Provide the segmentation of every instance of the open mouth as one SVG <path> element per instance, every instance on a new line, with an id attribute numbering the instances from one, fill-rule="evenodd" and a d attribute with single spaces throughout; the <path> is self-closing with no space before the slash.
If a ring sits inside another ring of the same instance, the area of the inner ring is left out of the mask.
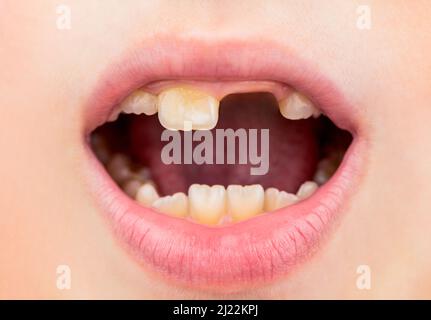
<path id="1" fill-rule="evenodd" d="M 216 47 L 230 48 L 222 56 L 216 55 L 209 44 L 176 44 L 182 48 L 180 53 L 171 50 L 171 45 L 161 42 L 143 48 L 147 58 L 128 64 L 128 68 L 114 72 L 117 79 L 125 80 L 114 89 L 115 78 L 110 72 L 90 104 L 96 103 L 89 112 L 86 131 L 93 174 L 91 184 L 97 201 L 132 254 L 144 265 L 186 285 L 207 288 L 239 289 L 251 284 L 264 283 L 286 274 L 315 250 L 330 224 L 346 203 L 359 174 L 362 145 L 359 120 L 355 118 L 356 112 L 333 87 L 329 82 L 308 69 L 303 63 L 291 58 L 288 65 L 281 63 L 287 54 L 275 46 L 270 56 L 263 55 L 256 46 L 220 44 Z M 241 66 L 228 68 L 236 61 L 241 61 Z"/>
<path id="2" fill-rule="evenodd" d="M 332 176 L 338 167 L 351 141 L 351 135 L 346 131 L 339 129 L 300 93 L 284 88 L 282 96 L 278 100 L 273 92 L 253 92 L 249 93 L 223 92 L 222 99 L 203 91 L 196 87 L 212 87 L 212 83 L 189 83 L 187 88 L 182 81 L 169 81 L 170 87 L 160 84 L 156 93 L 151 85 L 134 91 L 118 106 L 111 121 L 92 132 L 93 150 L 112 178 L 122 190 L 141 205 L 153 208 L 161 213 L 212 226 L 223 226 L 287 207 L 309 197 Z M 161 138 L 165 130 L 184 130 L 184 123 L 189 123 L 193 132 L 178 134 L 177 144 L 167 150 L 178 155 L 178 161 L 166 164 L 161 157 L 168 146 Z M 259 163 L 255 162 L 256 168 L 248 160 L 248 148 L 254 142 L 260 145 L 255 156 L 260 156 Z M 197 163 L 191 158 L 187 160 L 186 134 L 190 136 L 189 152 L 192 156 L 195 150 L 201 150 Z M 249 128 L 257 134 L 267 129 L 267 138 L 250 140 Z M 241 89 L 245 91 L 259 87 L 259 82 L 242 84 Z M 217 84 L 229 90 L 238 88 L 238 82 Z M 208 131 L 193 140 L 194 130 Z M 272 88 L 280 89 L 278 84 L 265 83 L 268 91 Z M 227 143 L 231 143 L 231 150 L 227 150 Z M 252 168 L 261 173 L 253 174 Z M 231 139 L 225 130 L 232 133 Z"/>

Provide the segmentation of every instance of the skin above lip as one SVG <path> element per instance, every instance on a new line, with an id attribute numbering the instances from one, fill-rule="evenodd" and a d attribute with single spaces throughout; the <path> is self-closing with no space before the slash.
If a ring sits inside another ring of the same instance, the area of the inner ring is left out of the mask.
<path id="1" fill-rule="evenodd" d="M 345 209 L 354 190 L 358 186 L 363 168 L 367 143 L 362 128 L 360 111 L 350 104 L 331 82 L 289 50 L 274 43 L 227 41 L 204 42 L 197 40 L 160 38 L 149 40 L 114 63 L 100 79 L 85 109 L 83 135 L 88 158 L 85 165 L 84 174 L 98 207 L 108 219 L 121 243 L 143 267 L 160 275 L 164 278 L 188 287 L 227 292 L 238 291 L 248 287 L 261 285 L 287 275 L 318 248 L 340 214 Z M 353 140 L 338 170 L 313 196 L 295 205 L 225 227 L 210 227 L 160 214 L 149 208 L 144 208 L 133 201 L 115 184 L 95 157 L 89 146 L 88 140 L 90 132 L 105 122 L 121 100 L 135 89 L 151 82 L 167 79 L 200 79 L 217 81 L 230 80 L 266 80 L 282 82 L 304 93 L 339 127 L 350 131 Z"/>

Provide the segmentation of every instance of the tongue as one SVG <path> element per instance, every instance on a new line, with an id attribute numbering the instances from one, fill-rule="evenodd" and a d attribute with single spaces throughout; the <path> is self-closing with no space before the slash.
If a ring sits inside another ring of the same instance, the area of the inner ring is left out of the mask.
<path id="1" fill-rule="evenodd" d="M 194 183 L 211 185 L 218 184 L 226 186 L 232 184 L 246 185 L 255 184 L 261 184 L 264 188 L 273 187 L 290 192 L 295 192 L 304 181 L 311 179 L 316 168 L 318 156 L 318 147 L 314 119 L 292 121 L 283 118 L 279 112 L 277 103 L 271 94 L 259 93 L 243 94 L 231 95 L 222 100 L 219 119 L 217 127 L 212 130 L 214 143 L 213 152 L 215 160 L 216 150 L 215 144 L 216 138 L 215 129 L 231 129 L 236 130 L 240 128 L 249 129 L 258 129 L 257 142 L 261 140 L 261 129 L 269 129 L 269 165 L 267 173 L 263 175 L 250 175 L 250 168 L 261 167 L 259 163 L 238 164 L 238 145 L 236 149 L 236 164 L 194 164 L 176 164 L 166 165 L 161 160 L 161 153 L 163 148 L 168 142 L 161 142 L 161 135 L 164 129 L 160 124 L 156 116 L 134 116 L 131 121 L 130 132 L 132 155 L 141 163 L 150 168 L 153 180 L 158 187 L 160 193 L 164 195 L 179 192 L 187 192 L 189 186 Z M 184 158 L 184 137 L 181 131 L 182 143 L 181 154 Z M 260 142 L 257 155 L 261 155 Z M 202 142 L 194 142 L 193 148 Z"/>

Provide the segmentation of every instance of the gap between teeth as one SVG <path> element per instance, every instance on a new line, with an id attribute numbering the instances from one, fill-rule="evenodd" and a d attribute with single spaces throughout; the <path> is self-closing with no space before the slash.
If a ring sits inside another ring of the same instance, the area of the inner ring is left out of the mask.
<path id="1" fill-rule="evenodd" d="M 131 94 L 121 103 L 119 108 L 110 116 L 109 121 L 115 121 L 121 112 L 127 114 L 140 114 L 153 115 L 158 113 L 158 119 L 163 127 L 170 130 L 209 130 L 215 127 L 218 121 L 218 117 L 220 101 L 214 97 L 202 91 L 193 88 L 181 87 L 165 89 L 156 96 L 141 89 L 136 90 Z M 310 117 L 318 117 L 321 113 L 308 98 L 298 92 L 292 92 L 284 99 L 279 102 L 279 109 L 282 116 L 291 120 L 295 120 L 306 119 Z M 192 125 L 185 128 L 186 123 Z"/>

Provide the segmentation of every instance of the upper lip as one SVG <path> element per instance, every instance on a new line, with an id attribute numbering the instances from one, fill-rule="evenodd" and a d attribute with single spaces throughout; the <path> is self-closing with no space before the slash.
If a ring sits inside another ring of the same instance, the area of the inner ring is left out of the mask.
<path id="1" fill-rule="evenodd" d="M 214 42 L 189 39 L 158 37 L 130 50 L 125 56 L 113 63 L 101 77 L 88 101 L 85 112 L 83 136 L 87 137 L 98 126 L 104 123 L 119 102 L 135 89 L 153 81 L 171 79 L 258 80 L 280 81 L 304 93 L 339 127 L 350 131 L 354 138 L 340 167 L 332 178 L 310 198 L 286 209 L 221 228 L 213 228 L 158 214 L 150 209 L 139 206 L 126 196 L 109 177 L 91 151 L 89 145 L 85 143 L 89 160 L 86 175 L 100 210 L 110 218 L 115 231 L 122 239 L 133 254 L 142 264 L 186 285 L 212 289 L 237 290 L 248 284 L 267 282 L 287 273 L 320 244 L 323 234 L 348 200 L 354 186 L 358 184 L 363 163 L 365 142 L 363 134 L 360 112 L 352 106 L 331 81 L 319 73 L 317 67 L 294 54 L 289 49 L 274 43 L 223 40 Z"/>

